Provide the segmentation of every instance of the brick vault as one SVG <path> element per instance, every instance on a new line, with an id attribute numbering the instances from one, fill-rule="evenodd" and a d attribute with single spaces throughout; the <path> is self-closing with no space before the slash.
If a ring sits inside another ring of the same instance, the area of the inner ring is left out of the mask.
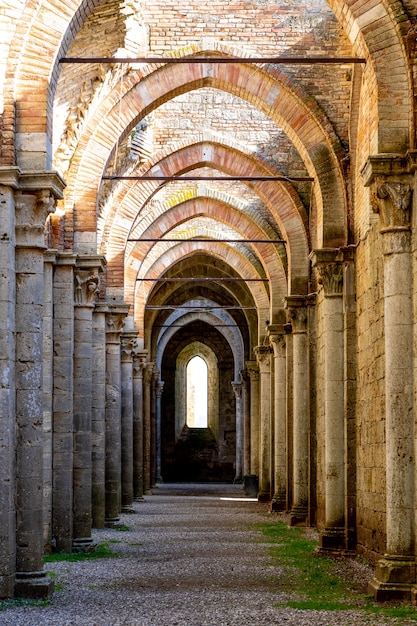
<path id="1" fill-rule="evenodd" d="M 318 526 L 321 551 L 359 552 L 376 565 L 370 588 L 376 599 L 403 598 L 416 601 L 416 323 L 417 314 L 415 78 L 416 0 L 257 0 L 198 2 L 131 0 L 35 1 L 7 0 L 0 5 L 0 473 L 0 597 L 50 597 L 53 583 L 43 572 L 44 551 L 93 550 L 92 528 L 115 525 L 121 513 L 159 481 L 254 481 L 259 499 L 270 503 L 272 511 L 289 511 L 291 523 Z M 197 389 L 189 371 L 195 356 L 204 361 L 205 425 L 196 427 Z"/>

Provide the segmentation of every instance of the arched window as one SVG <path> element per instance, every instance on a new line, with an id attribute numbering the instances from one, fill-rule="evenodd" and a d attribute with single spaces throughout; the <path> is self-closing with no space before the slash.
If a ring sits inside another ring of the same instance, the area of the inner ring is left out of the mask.
<path id="1" fill-rule="evenodd" d="M 187 382 L 186 405 L 186 423 L 189 428 L 208 428 L 208 370 L 206 362 L 200 356 L 195 356 L 189 362 L 187 366 Z"/>

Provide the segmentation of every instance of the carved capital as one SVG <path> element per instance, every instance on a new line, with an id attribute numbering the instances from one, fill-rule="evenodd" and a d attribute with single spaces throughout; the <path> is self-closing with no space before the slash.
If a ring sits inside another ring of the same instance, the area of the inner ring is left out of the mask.
<path id="1" fill-rule="evenodd" d="M 293 334 L 300 333 L 305 333 L 307 330 L 307 321 L 308 317 L 307 315 L 306 298 L 302 296 L 293 295 L 295 296 L 289 296 L 285 298 L 285 306 L 287 310 L 288 317 L 291 324 L 292 332 Z"/>
<path id="2" fill-rule="evenodd" d="M 127 332 L 123 332 L 121 336 L 121 360 L 125 362 L 131 362 L 133 359 L 133 354 L 135 347 L 135 343 L 137 339 L 137 331 L 129 331 Z"/>
<path id="3" fill-rule="evenodd" d="M 157 381 L 155 389 L 156 396 L 157 398 L 161 398 L 162 396 L 164 386 L 164 382 L 162 381 Z"/>
<path id="4" fill-rule="evenodd" d="M 242 383 L 238 382 L 231 382 L 232 387 L 236 397 L 236 399 L 241 399 L 242 395 Z"/>
<path id="5" fill-rule="evenodd" d="M 381 227 L 381 233 L 402 230 L 409 230 L 411 223 L 411 210 L 412 188 L 410 182 L 405 182 L 392 180 L 376 179 L 371 191 L 371 202 L 373 210 L 380 215 Z"/>
<path id="6" fill-rule="evenodd" d="M 125 319 L 129 309 L 129 305 L 121 304 L 116 305 L 109 305 L 109 310 L 106 314 L 106 343 L 120 343 L 120 337 L 123 327 Z"/>
<path id="7" fill-rule="evenodd" d="M 270 365 L 271 350 L 270 346 L 265 346 L 260 346 L 254 347 L 254 351 L 261 373 L 266 373 L 269 371 Z"/>
<path id="8" fill-rule="evenodd" d="M 143 380 L 145 385 L 150 385 L 152 378 L 153 371 L 154 367 L 154 363 L 150 362 L 146 364 L 143 374 Z"/>
<path id="9" fill-rule="evenodd" d="M 274 357 L 285 357 L 286 353 L 286 334 L 282 333 L 278 334 L 270 334 L 269 336 L 270 344 L 272 348 L 274 353 Z"/>
<path id="10" fill-rule="evenodd" d="M 251 383 L 259 381 L 259 369 L 256 361 L 249 361 L 246 363 L 247 367 L 247 373 L 250 379 Z"/>
<path id="11" fill-rule="evenodd" d="M 97 270 L 93 272 L 82 270 L 75 268 L 74 279 L 75 282 L 74 287 L 74 304 L 80 306 L 93 306 L 98 298 L 100 291 L 100 278 Z"/>

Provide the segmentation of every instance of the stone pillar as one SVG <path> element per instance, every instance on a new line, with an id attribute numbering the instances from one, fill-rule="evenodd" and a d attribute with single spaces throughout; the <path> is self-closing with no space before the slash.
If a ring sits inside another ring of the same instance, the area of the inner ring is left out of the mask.
<path id="1" fill-rule="evenodd" d="M 274 406 L 273 417 L 275 426 L 274 431 L 274 457 L 273 461 L 274 481 L 274 492 L 271 504 L 271 511 L 282 511 L 286 509 L 287 499 L 287 430 L 286 421 L 287 417 L 286 370 L 286 337 L 283 325 L 271 325 L 269 328 L 269 334 L 270 342 L 274 352 Z"/>
<path id="2" fill-rule="evenodd" d="M 47 172 L 19 177 L 22 191 L 16 193 L 16 313 L 15 326 L 16 360 L 15 378 L 16 384 L 16 515 L 16 571 L 15 594 L 22 597 L 35 598 L 49 598 L 53 589 L 53 583 L 43 570 L 43 446 L 44 442 L 43 423 L 43 318 L 44 280 L 44 223 L 54 204 L 54 197 L 62 197 L 63 182 L 56 174 Z"/>
<path id="3" fill-rule="evenodd" d="M 259 441 L 260 445 L 259 450 L 259 486 L 258 501 L 267 502 L 271 500 L 271 486 L 270 482 L 271 452 L 271 380 L 270 364 L 271 360 L 271 351 L 269 346 L 259 346 L 254 349 L 259 367 L 260 375 L 260 434 Z"/>
<path id="4" fill-rule="evenodd" d="M 56 260 L 56 250 L 47 250 L 44 254 L 44 293 L 43 316 L 43 416 L 44 448 L 43 452 L 44 462 L 43 488 L 44 498 L 44 550 L 50 554 L 53 545 L 52 534 L 52 498 L 53 490 L 52 486 L 53 450 L 53 433 L 52 424 L 53 402 L 53 286 L 54 265 Z"/>
<path id="5" fill-rule="evenodd" d="M 77 258 L 71 253 L 59 253 L 56 258 L 53 289 L 54 311 L 53 342 L 54 347 L 53 370 L 53 533 L 56 551 L 71 552 L 73 536 L 73 378 L 74 318 L 74 268 Z"/>
<path id="6" fill-rule="evenodd" d="M 105 466 L 106 476 L 106 496 L 105 527 L 112 527 L 119 521 L 121 508 L 121 351 L 120 338 L 125 318 L 128 312 L 129 306 L 122 303 L 109 304 L 109 311 L 106 316 L 106 462 Z"/>
<path id="7" fill-rule="evenodd" d="M 0 168 L 0 219 L 2 234 L 0 249 L 0 271 L 2 278 L 0 282 L 0 412 L 0 491 L 0 526 L 2 539 L 0 543 L 0 598 L 13 597 L 14 591 L 16 560 L 16 529 L 15 492 L 16 461 L 15 456 L 16 441 L 15 420 L 15 345 L 14 337 L 15 327 L 15 222 L 14 190 L 18 185 L 18 168 Z"/>
<path id="8" fill-rule="evenodd" d="M 242 387 L 243 418 L 243 475 L 250 475 L 250 456 L 251 452 L 250 429 L 250 379 L 246 369 L 241 371 Z"/>
<path id="9" fill-rule="evenodd" d="M 133 478 L 134 500 L 143 500 L 144 488 L 144 452 L 143 448 L 144 444 L 143 429 L 143 405 L 144 401 L 143 394 L 143 372 L 146 362 L 147 351 L 142 351 L 134 350 L 133 355 L 133 405 L 134 409 L 133 420 Z"/>
<path id="10" fill-rule="evenodd" d="M 150 457 L 151 487 L 155 486 L 157 479 L 156 471 L 157 467 L 157 392 L 157 387 L 158 385 L 160 372 L 154 368 L 152 375 L 151 382 L 151 402 L 150 425 L 150 435 L 151 439 L 150 452 Z"/>
<path id="11" fill-rule="evenodd" d="M 162 417 L 161 412 L 161 400 L 163 391 L 164 383 L 163 381 L 157 380 L 155 387 L 155 421 L 156 425 L 155 429 L 156 467 L 156 482 L 162 482 L 163 480 L 161 473 L 161 460 L 162 455 L 161 440 L 161 421 Z"/>
<path id="12" fill-rule="evenodd" d="M 345 434 L 344 411 L 344 343 L 343 288 L 343 254 L 342 250 L 322 249 L 314 251 L 311 255 L 312 266 L 318 270 L 318 283 L 323 285 L 323 330 L 324 352 L 324 412 L 325 430 L 324 434 L 325 452 L 324 466 L 325 482 L 325 513 L 324 528 L 320 528 L 320 550 L 341 550 L 346 548 L 345 527 Z"/>
<path id="13" fill-rule="evenodd" d="M 105 528 L 105 487 L 106 441 L 106 315 L 109 310 L 107 304 L 98 302 L 95 306 L 93 314 L 92 329 L 93 362 L 92 409 L 92 523 L 94 528 Z"/>
<path id="14" fill-rule="evenodd" d="M 121 469 L 122 491 L 122 512 L 134 512 L 132 507 L 133 501 L 133 352 L 134 342 L 137 335 L 136 331 L 122 332 L 121 341 L 122 346 L 121 351 Z"/>
<path id="15" fill-rule="evenodd" d="M 293 350 L 293 431 L 292 506 L 290 514 L 290 521 L 291 525 L 305 524 L 308 513 L 309 438 L 309 388 L 308 365 L 307 324 L 306 302 L 304 296 L 288 296 L 285 301 L 292 324 Z"/>
<path id="16" fill-rule="evenodd" d="M 247 364 L 247 369 L 250 380 L 250 465 L 250 474 L 255 475 L 259 477 L 259 459 L 260 441 L 259 437 L 260 433 L 260 398 L 259 381 L 260 377 L 258 367 L 255 361 L 249 361 Z"/>
<path id="17" fill-rule="evenodd" d="M 154 363 L 150 362 L 145 367 L 143 379 L 143 393 L 144 397 L 143 408 L 143 451 L 144 473 L 144 494 L 149 493 L 151 488 L 151 382 Z"/>
<path id="18" fill-rule="evenodd" d="M 96 299 L 99 293 L 99 273 L 103 268 L 103 258 L 96 256 L 84 256 L 78 255 L 75 271 L 74 304 L 74 356 L 73 445 L 73 551 L 80 551 L 95 549 L 91 535 L 92 523 L 92 404 L 93 382 L 93 313 Z"/>
<path id="19" fill-rule="evenodd" d="M 372 184 L 371 195 L 374 211 L 379 212 L 384 258 L 384 314 L 385 360 L 386 464 L 386 554 L 377 564 L 375 576 L 369 586 L 376 600 L 417 597 L 416 584 L 415 547 L 415 419 L 413 401 L 413 318 L 412 295 L 411 214 L 412 179 L 406 175 L 396 175 L 395 171 L 401 166 L 400 159 L 388 159 L 383 155 L 379 157 L 372 157 L 363 172 L 366 184 Z M 384 171 L 393 172 L 393 176 L 383 176 Z"/>
<path id="20" fill-rule="evenodd" d="M 242 383 L 238 382 L 231 382 L 236 398 L 236 458 L 235 479 L 235 483 L 242 482 L 243 476 L 243 408 L 242 387 Z"/>

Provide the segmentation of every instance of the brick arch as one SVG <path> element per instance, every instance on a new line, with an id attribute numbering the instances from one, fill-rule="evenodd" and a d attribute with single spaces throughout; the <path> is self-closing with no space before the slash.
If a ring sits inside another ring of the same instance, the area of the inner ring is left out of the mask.
<path id="1" fill-rule="evenodd" d="M 239 211 L 229 205 L 210 199 L 197 198 L 179 204 L 166 211 L 160 216 L 143 232 L 142 236 L 146 238 L 153 238 L 162 237 L 180 225 L 186 228 L 189 220 L 198 217 L 211 217 L 220 223 L 229 226 L 238 236 L 255 239 L 264 239 L 271 235 L 267 224 L 257 224 Z M 287 282 L 284 269 L 277 248 L 274 244 L 248 244 L 254 250 L 263 265 L 265 274 L 270 279 L 270 298 L 272 307 L 280 306 L 283 295 L 287 295 L 288 290 L 286 286 Z M 139 263 L 146 265 L 157 259 L 161 245 L 150 242 L 137 242 L 126 260 L 125 279 L 125 297 L 129 303 L 133 294 L 134 286 L 140 267 Z M 203 236 L 211 237 L 211 232 Z"/>
<path id="2" fill-rule="evenodd" d="M 346 196 L 343 178 L 335 148 L 342 150 L 329 122 L 315 100 L 309 96 L 297 83 L 275 68 L 266 69 L 237 63 L 214 65 L 211 69 L 204 65 L 165 65 L 144 79 L 135 83 L 132 74 L 118 93 L 123 93 L 123 107 L 117 106 L 117 94 L 113 94 L 98 110 L 80 144 L 83 152 L 75 160 L 79 165 L 78 171 L 72 171 L 68 186 L 69 210 L 74 197 L 75 211 L 75 231 L 95 231 L 97 182 L 105 169 L 108 157 L 119 139 L 117 128 L 124 128 L 127 132 L 152 110 L 179 94 L 208 86 L 229 92 L 256 106 L 284 130 L 298 150 L 307 170 L 318 182 L 314 189 L 321 222 L 318 238 L 323 245 L 333 246 L 346 244 Z M 80 215 L 77 206 L 84 207 Z M 332 207 L 325 212 L 322 207 Z"/>
<path id="3" fill-rule="evenodd" d="M 237 274 L 249 278 L 260 278 L 259 274 L 249 260 L 240 251 L 225 244 L 212 244 L 205 250 L 201 244 L 197 244 L 187 241 L 182 244 L 178 244 L 165 251 L 153 264 L 139 275 L 139 279 L 156 279 L 164 274 L 168 268 L 174 267 L 179 261 L 183 261 L 188 257 L 191 263 L 196 254 L 203 254 L 232 267 Z M 144 308 L 151 288 L 148 282 L 139 282 L 135 292 L 133 304 L 135 324 L 143 337 L 144 321 Z M 259 314 L 261 311 L 268 318 L 270 311 L 269 297 L 262 283 L 254 282 L 248 282 L 247 288 L 252 297 Z"/>
<path id="4" fill-rule="evenodd" d="M 369 92 L 375 99 L 376 113 L 374 122 L 376 138 L 372 143 L 376 152 L 404 152 L 415 145 L 414 132 L 411 112 L 413 105 L 412 79 L 408 63 L 405 39 L 411 25 L 403 4 L 395 0 L 381 0 L 376 3 L 358 3 L 341 0 L 326 0 L 345 31 L 352 44 L 354 51 L 360 56 L 368 56 L 371 61 L 372 69 L 369 73 Z M 384 38 L 384 54 L 381 54 L 381 32 Z M 396 120 L 392 119 L 392 111 L 396 112 Z"/>
<path id="5" fill-rule="evenodd" d="M 308 278 L 308 262 L 309 248 L 306 227 L 307 218 L 303 207 L 292 185 L 285 185 L 276 181 L 250 183 L 251 187 L 260 197 L 279 226 L 280 232 L 287 242 L 287 253 L 289 293 L 306 293 Z M 231 175 L 280 175 L 276 170 L 265 166 L 256 159 L 221 144 L 202 141 L 194 144 L 187 145 L 155 163 L 155 169 L 147 170 L 147 174 L 161 172 L 165 175 L 177 175 L 194 168 L 209 166 Z M 125 203 L 117 193 L 113 201 L 117 208 L 107 229 L 110 238 L 106 244 L 106 250 L 110 258 L 119 263 L 123 263 L 122 251 L 126 245 L 126 241 L 129 235 L 129 224 L 135 221 L 137 214 L 137 207 L 145 205 L 149 197 L 163 186 L 157 182 L 146 186 L 142 183 L 131 184 L 129 191 L 124 194 Z M 252 210 L 251 219 L 258 220 L 259 216 Z M 122 267 L 115 268 L 117 275 L 122 276 Z M 117 223 L 117 229 L 112 228 L 113 222 Z M 109 267 L 114 266 L 116 262 L 110 261 Z M 277 235 L 270 232 L 268 236 L 273 237 Z M 126 188 L 127 184 L 125 180 L 122 184 Z M 141 220 L 146 220 L 141 214 Z"/>

